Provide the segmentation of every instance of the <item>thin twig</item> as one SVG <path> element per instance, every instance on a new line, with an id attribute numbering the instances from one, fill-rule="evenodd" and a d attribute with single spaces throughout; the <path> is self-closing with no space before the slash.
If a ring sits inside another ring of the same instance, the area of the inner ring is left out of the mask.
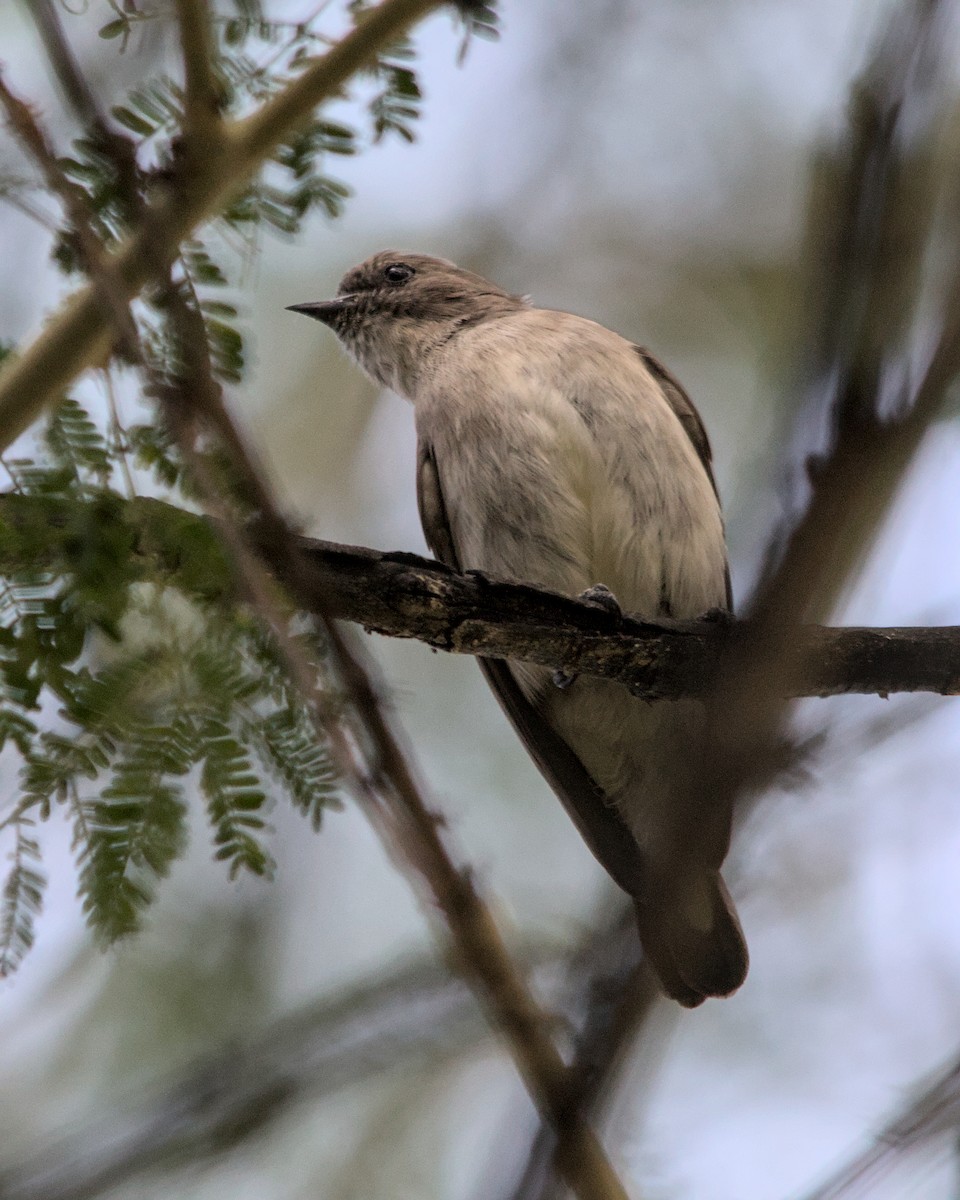
<path id="1" fill-rule="evenodd" d="M 62 203 L 73 231 L 78 240 L 84 264 L 104 305 L 111 315 L 117 334 L 129 355 L 136 356 L 136 334 L 129 308 L 129 298 L 115 269 L 94 229 L 94 219 L 84 191 L 69 180 L 62 170 L 55 154 L 29 106 L 14 95 L 0 75 L 0 104 L 6 115 L 8 125 L 27 153 L 39 167 L 50 190 Z"/>
<path id="2" fill-rule="evenodd" d="M 619 903 L 611 909 L 608 904 L 604 922 L 592 928 L 568 963 L 566 989 L 573 994 L 565 1009 L 578 1014 L 578 1026 L 571 1069 L 571 1089 L 578 1107 L 593 1124 L 598 1124 L 606 1101 L 615 1090 L 619 1071 L 660 994 L 653 977 L 640 958 L 632 907 Z M 561 1188 L 556 1162 L 556 1138 L 548 1125 L 542 1123 L 529 1147 L 527 1159 L 510 1194 L 512 1200 L 554 1200 Z"/>
<path id="3" fill-rule="evenodd" d="M 443 4 L 444 0 L 386 0 L 363 17 L 358 26 L 251 116 L 224 126 L 225 150 L 212 161 L 195 163 L 189 187 L 172 187 L 161 192 L 145 213 L 136 230 L 114 255 L 115 269 L 126 299 L 132 298 L 152 279 L 163 279 L 182 242 L 201 221 L 217 212 L 265 160 L 281 140 L 301 123 L 319 103 L 337 94 L 350 77 L 382 49 L 396 41 L 413 24 Z M 90 284 L 71 296 L 31 345 L 0 367 L 0 453 L 64 392 L 77 375 L 101 360 L 111 343 L 111 309 L 104 311 L 97 286 Z"/>
<path id="4" fill-rule="evenodd" d="M 36 25 L 54 73 L 74 114 L 88 137 L 111 156 L 117 171 L 117 180 L 124 193 L 130 213 L 139 213 L 138 176 L 135 145 L 129 136 L 111 123 L 86 79 L 63 32 L 54 0 L 28 0 L 25 6 Z"/>
<path id="5" fill-rule="evenodd" d="M 205 1159 L 230 1149 L 238 1137 L 266 1130 L 305 1100 L 319 1100 L 344 1088 L 411 1064 L 459 1054 L 488 1035 L 468 986 L 434 963 L 412 961 L 350 986 L 308 1005 L 150 1089 L 117 1098 L 116 1109 L 18 1160 L 0 1163 L 0 1192 L 5 1200 L 89 1200 L 125 1184 L 129 1195 L 131 1182 L 145 1172 Z M 530 968 L 549 967 L 555 956 L 537 950 L 525 958 Z"/>
<path id="6" fill-rule="evenodd" d="M 52 219 L 52 217 L 11 190 L 7 190 L 0 185 L 0 199 L 43 228 L 48 234 L 55 235 L 59 232 L 60 227 L 59 222 Z"/>
<path id="7" fill-rule="evenodd" d="M 842 1166 L 817 1188 L 804 1196 L 803 1200 L 836 1200 L 857 1194 L 867 1195 L 867 1186 L 874 1182 L 900 1158 L 936 1138 L 956 1138 L 960 1122 L 960 1061 L 954 1060 L 947 1068 L 938 1073 L 931 1083 L 920 1091 L 918 1095 L 876 1134 L 869 1147 Z"/>
<path id="8" fill-rule="evenodd" d="M 557 1160 L 565 1179 L 582 1200 L 626 1200 L 626 1193 L 592 1132 L 570 1101 L 567 1070 L 548 1032 L 549 1023 L 515 965 L 488 908 L 480 896 L 469 871 L 457 867 L 439 834 L 439 818 L 427 807 L 405 753 L 388 722 L 370 674 L 338 628 L 323 617 L 326 636 L 334 653 L 338 677 L 360 722 L 353 741 L 317 683 L 316 670 L 289 636 L 270 580 L 232 515 L 224 509 L 194 448 L 191 422 L 203 421 L 229 451 L 232 466 L 246 493 L 260 493 L 267 506 L 262 516 L 278 534 L 285 523 L 246 453 L 244 444 L 224 408 L 220 389 L 212 377 L 202 323 L 181 294 L 171 287 L 166 299 L 188 368 L 197 373 L 183 382 L 182 415 L 173 414 L 174 427 L 206 503 L 212 506 L 242 587 L 258 615 L 274 633 L 321 736 L 325 737 L 343 775 L 391 857 L 444 919 L 454 964 L 474 988 L 493 1025 L 505 1039 L 535 1103 L 558 1137 Z M 287 534 L 290 559 L 299 553 L 294 538 Z M 360 745 L 369 765 L 364 767 L 353 746 Z"/>
<path id="9" fill-rule="evenodd" d="M 220 148 L 221 123 L 220 112 L 222 92 L 215 73 L 216 44 L 212 34 L 210 14 L 206 0 L 176 0 L 185 83 L 184 145 L 187 153 L 201 157 Z"/>
<path id="10" fill-rule="evenodd" d="M 104 135 L 110 134 L 96 97 L 80 69 L 62 29 L 54 0 L 30 0 L 24 6 L 34 20 L 55 75 L 71 108 L 81 125 L 94 129 Z"/>
<path id="11" fill-rule="evenodd" d="M 119 458 L 125 489 L 129 500 L 133 501 L 136 496 L 136 489 L 128 457 L 125 429 L 121 421 L 118 401 L 112 373 L 108 368 L 102 372 L 105 393 L 107 398 L 110 417 L 110 427 L 112 435 L 113 446 Z"/>

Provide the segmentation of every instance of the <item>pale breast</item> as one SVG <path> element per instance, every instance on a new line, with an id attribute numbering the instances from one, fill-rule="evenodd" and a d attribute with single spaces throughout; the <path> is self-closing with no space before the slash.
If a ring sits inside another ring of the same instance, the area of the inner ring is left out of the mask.
<path id="1" fill-rule="evenodd" d="M 720 512 L 710 482 L 685 431 L 631 345 L 614 333 L 581 318 L 542 310 L 528 310 L 460 332 L 437 357 L 428 378 L 420 381 L 416 403 L 418 426 L 433 444 L 454 539 L 462 565 L 574 594 L 599 582 L 608 585 L 626 609 L 652 615 L 694 616 L 725 601 L 725 556 Z"/>

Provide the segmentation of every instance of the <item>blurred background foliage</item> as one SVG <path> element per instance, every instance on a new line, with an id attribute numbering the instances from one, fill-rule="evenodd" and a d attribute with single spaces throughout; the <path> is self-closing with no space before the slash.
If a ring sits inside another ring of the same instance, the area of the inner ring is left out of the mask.
<path id="1" fill-rule="evenodd" d="M 500 42 L 472 41 L 461 64 L 449 15 L 429 19 L 414 35 L 422 101 L 415 142 L 388 136 L 335 164 L 346 195 L 339 220 L 317 213 L 296 240 L 265 239 L 224 295 L 239 312 L 250 369 L 229 397 L 268 464 L 283 504 L 308 533 L 335 540 L 423 552 L 413 488 L 414 434 L 410 410 L 395 395 L 378 395 L 340 354 L 333 338 L 284 312 L 284 305 L 331 296 L 347 266 L 388 245 L 445 255 L 546 306 L 582 312 L 651 347 L 682 379 L 709 427 L 727 516 L 736 594 L 747 593 L 768 534 L 794 502 L 794 416 L 814 342 L 809 241 L 855 79 L 890 6 L 881 0 L 596 0 L 588 6 L 502 0 Z M 197 817 L 190 850 L 165 883 L 143 934 L 101 954 L 82 927 L 65 827 L 46 830 L 51 882 L 36 949 L 0 994 L 4 1033 L 0 1079 L 0 1196 L 470 1198 L 509 1196 L 537 1121 L 512 1067 L 462 990 L 437 971 L 425 920 L 355 809 L 329 814 L 317 836 L 281 804 L 270 813 L 276 880 L 226 879 Z M 752 974 L 740 994 L 681 1017 L 663 1004 L 649 1019 L 605 1128 L 623 1177 L 647 1200 L 747 1200 L 801 1194 L 861 1144 L 912 1084 L 960 1046 L 960 811 L 956 798 L 958 718 L 951 703 L 902 698 L 805 701 L 795 721 L 819 746 L 801 778 L 755 806 L 741 828 L 728 872 L 752 949 Z M 602 875 L 511 734 L 472 662 L 430 654 L 420 645 L 376 640 L 396 711 L 451 828 L 549 989 L 557 949 L 589 927 L 605 895 Z M 859 624 L 960 623 L 960 430 L 953 419 L 935 428 L 838 619 Z M 61 16 L 94 91 L 112 104 L 174 55 L 163 23 L 136 25 L 123 45 L 96 32 L 117 14 L 102 0 Z M 13 342 L 33 333 L 66 285 L 46 263 L 51 238 L 33 219 L 4 208 L 0 333 Z M 74 134 L 21 7 L 1 6 L 0 30 L 12 85 L 35 103 L 61 146 Z M 871 1198 L 956 1196 L 956 1129 L 871 1183 Z M 203 1124 L 228 1082 L 244 1101 L 214 1135 Z M 135 1174 L 111 1176 L 120 1145 L 144 1144 Z M 0 180 L 24 169 L 8 142 L 0 152 Z M 275 0 L 270 13 L 299 20 L 311 4 Z M 333 124 L 357 122 L 356 100 L 325 112 Z"/>

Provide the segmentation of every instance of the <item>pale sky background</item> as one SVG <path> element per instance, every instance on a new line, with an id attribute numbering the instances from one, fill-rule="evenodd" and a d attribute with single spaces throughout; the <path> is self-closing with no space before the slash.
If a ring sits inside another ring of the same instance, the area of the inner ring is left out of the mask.
<path id="1" fill-rule="evenodd" d="M 505 0 L 500 43 L 475 42 L 460 68 L 448 17 L 431 18 L 416 36 L 425 105 L 416 146 L 392 141 L 330 168 L 356 190 L 342 221 L 316 221 L 297 245 L 268 240 L 238 294 L 248 325 L 253 371 L 231 400 L 268 460 L 286 504 L 316 536 L 423 552 L 414 499 L 412 413 L 397 396 L 374 396 L 319 328 L 283 311 L 284 305 L 330 295 L 347 266 L 390 244 L 454 257 L 547 306 L 573 308 L 649 345 L 672 365 L 700 407 L 713 437 L 739 594 L 746 592 L 758 546 L 779 514 L 777 444 L 798 353 L 796 259 L 812 152 L 842 129 L 846 95 L 886 5 L 858 0 L 599 0 L 590 6 Z M 862 729 L 910 704 L 868 698 L 802 704 L 797 725 L 828 730 L 828 745 L 807 788 L 767 798 L 744 828 L 728 867 L 751 947 L 752 973 L 738 996 L 683 1015 L 662 1005 L 610 1118 L 608 1142 L 625 1177 L 643 1200 L 790 1200 L 855 1150 L 919 1079 L 960 1047 L 960 819 L 956 701 L 939 701 L 928 718 L 872 747 Z M 0 988 L 0 1122 L 17 1157 L 44 1135 L 101 1122 L 154 1079 L 298 1004 L 429 945 L 429 926 L 350 804 L 314 837 L 285 809 L 275 811 L 278 882 L 231 885 L 210 858 L 204 830 L 164 888 L 149 933 L 105 956 L 88 948 L 69 864 L 68 832 L 54 823 L 44 832 L 51 886 L 37 946 L 16 978 Z M 492 1198 L 511 1176 L 533 1114 L 510 1065 L 489 1040 L 444 1069 L 357 1086 L 297 1110 L 269 1133 L 207 1168 L 114 1190 L 117 1196 Z M 603 888 L 603 877 L 519 747 L 471 662 L 432 654 L 422 646 L 376 640 L 395 706 L 454 838 L 513 929 L 561 940 L 575 935 Z M 960 623 L 960 427 L 954 419 L 930 436 L 841 619 L 857 624 Z M 43 271 L 43 239 L 5 209 L 0 227 L 8 286 L 0 291 L 0 332 L 13 338 L 37 329 L 61 285 Z M 950 1200 L 959 1172 L 944 1142 L 870 1188 L 877 1200 Z M 35 59 L 28 30 L 10 10 L 0 20 L 13 79 L 55 117 L 58 103 Z M 136 72 L 92 36 L 80 42 L 109 69 L 112 88 Z M 109 19 L 103 0 L 90 0 L 86 26 Z M 380 1131 L 361 1155 L 362 1129 Z"/>

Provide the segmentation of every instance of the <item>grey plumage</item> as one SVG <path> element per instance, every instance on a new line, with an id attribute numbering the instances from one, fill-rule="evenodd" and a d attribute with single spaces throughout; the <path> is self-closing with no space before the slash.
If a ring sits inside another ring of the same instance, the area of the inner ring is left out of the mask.
<path id="1" fill-rule="evenodd" d="M 693 617 L 731 605 L 722 520 L 711 469 L 709 441 L 695 408 L 676 380 L 652 355 L 592 321 L 567 313 L 537 309 L 472 272 L 427 256 L 385 250 L 345 275 L 336 300 L 293 307 L 326 322 L 369 375 L 413 401 L 418 435 L 417 492 L 427 542 L 440 559 L 460 569 L 474 569 L 576 595 L 602 582 L 626 609 L 647 616 Z M 666 992 L 688 1007 L 737 989 L 747 972 L 747 949 L 719 871 L 729 841 L 729 814 L 716 812 L 696 789 L 704 712 L 696 701 L 654 704 L 638 700 L 615 682 L 580 677 L 561 691 L 546 670 L 525 663 L 480 663 L 508 716 L 600 862 L 634 899 L 641 942 Z"/>

